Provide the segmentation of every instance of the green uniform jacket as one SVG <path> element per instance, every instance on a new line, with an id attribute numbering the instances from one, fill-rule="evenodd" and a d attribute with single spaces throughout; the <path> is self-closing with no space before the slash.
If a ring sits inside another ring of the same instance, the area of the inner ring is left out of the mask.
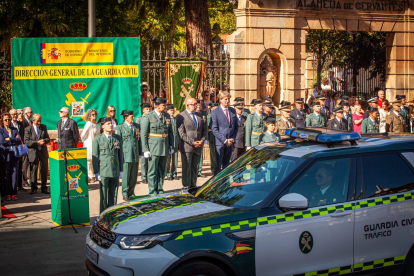
<path id="1" fill-rule="evenodd" d="M 246 147 L 254 147 L 258 145 L 260 140 L 260 135 L 253 134 L 252 132 L 261 133 L 265 131 L 266 129 L 265 125 L 263 121 L 263 116 L 259 117 L 256 112 L 247 116 L 245 131 L 246 143 L 245 142 Z"/>
<path id="2" fill-rule="evenodd" d="M 175 118 L 171 118 L 171 125 L 173 132 L 174 141 L 173 148 L 176 153 L 178 149 L 179 139 L 180 139 L 177 128 L 176 118 L 174 117 Z"/>
<path id="3" fill-rule="evenodd" d="M 104 133 L 103 133 L 93 138 L 92 158 L 94 173 L 96 174 L 100 174 L 101 177 L 114 178 L 118 178 L 121 171 L 123 171 L 123 161 L 122 142 L 122 138 L 116 134 L 112 134 L 112 140 L 111 145 L 108 139 Z"/>
<path id="4" fill-rule="evenodd" d="M 306 127 L 324 127 L 326 119 L 322 113 L 321 112 L 319 116 L 318 117 L 315 113 L 311 113 L 306 117 L 305 124 Z"/>
<path id="5" fill-rule="evenodd" d="M 375 122 L 372 121 L 370 117 L 364 119 L 361 124 L 361 133 L 378 133 L 379 131 L 379 124 L 377 120 L 375 120 Z"/>
<path id="6" fill-rule="evenodd" d="M 122 146 L 124 158 L 124 162 L 128 163 L 131 162 L 139 162 L 139 156 L 142 154 L 139 130 L 139 125 L 135 123 L 132 124 L 133 128 L 132 130 L 128 126 L 126 122 L 124 122 L 116 127 L 116 134 L 122 137 Z"/>
<path id="7" fill-rule="evenodd" d="M 245 108 L 243 110 L 242 116 L 245 116 L 247 119 L 247 116 L 251 114 L 250 110 Z"/>
<path id="8" fill-rule="evenodd" d="M 277 141 L 281 140 L 280 139 L 280 135 L 275 133 L 272 134 L 274 135 L 269 134 L 269 133 L 267 130 L 264 134 L 260 135 L 260 144 L 265 143 Z"/>
<path id="9" fill-rule="evenodd" d="M 155 111 L 151 111 L 146 115 L 142 117 L 140 123 L 141 131 L 141 135 L 142 151 L 146 152 L 150 151 L 151 155 L 158 156 L 168 156 L 168 151 L 173 148 L 174 142 L 174 136 L 171 124 L 170 114 L 164 112 L 162 121 L 157 115 Z M 150 134 L 163 135 L 166 137 L 157 137 L 151 136 Z"/>

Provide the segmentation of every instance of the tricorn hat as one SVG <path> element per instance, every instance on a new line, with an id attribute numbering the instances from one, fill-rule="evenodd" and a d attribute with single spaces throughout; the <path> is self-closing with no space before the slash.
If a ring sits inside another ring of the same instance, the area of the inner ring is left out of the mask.
<path id="1" fill-rule="evenodd" d="M 167 103 L 167 99 L 163 98 L 157 97 L 153 99 L 153 102 L 156 104 L 165 104 Z"/>
<path id="2" fill-rule="evenodd" d="M 368 111 L 371 112 L 379 111 L 378 110 L 378 108 L 372 107 L 368 107 Z"/>
<path id="3" fill-rule="evenodd" d="M 296 98 L 295 101 L 297 103 L 303 103 L 304 102 L 304 98 Z"/>
<path id="4" fill-rule="evenodd" d="M 339 106 L 334 109 L 334 113 L 338 113 L 343 112 L 343 107 L 341 106 Z"/>
<path id="5" fill-rule="evenodd" d="M 134 112 L 129 110 L 124 110 L 121 112 L 121 116 L 125 116 L 134 115 Z"/>
<path id="6" fill-rule="evenodd" d="M 252 105 L 262 104 L 260 103 L 264 102 L 260 99 L 253 99 L 251 102 Z"/>
<path id="7" fill-rule="evenodd" d="M 112 118 L 108 117 L 102 117 L 104 118 L 100 118 L 98 121 L 98 123 L 103 124 L 107 122 L 112 122 Z"/>
<path id="8" fill-rule="evenodd" d="M 371 103 L 376 103 L 377 102 L 377 98 L 375 97 L 370 99 L 366 102 Z"/>
<path id="9" fill-rule="evenodd" d="M 276 120 L 275 116 L 271 115 L 267 116 L 264 120 L 266 123 L 275 124 Z"/>
<path id="10" fill-rule="evenodd" d="M 244 102 L 244 98 L 240 97 L 237 97 L 233 100 L 236 102 Z"/>
<path id="11" fill-rule="evenodd" d="M 396 95 L 396 99 L 399 101 L 406 98 L 406 96 L 404 95 Z"/>
<path id="12" fill-rule="evenodd" d="M 150 103 L 142 103 L 141 106 L 141 108 L 151 108 L 151 107 Z"/>
<path id="13" fill-rule="evenodd" d="M 166 107 L 167 111 L 168 110 L 174 109 L 174 105 L 172 104 L 167 104 Z"/>

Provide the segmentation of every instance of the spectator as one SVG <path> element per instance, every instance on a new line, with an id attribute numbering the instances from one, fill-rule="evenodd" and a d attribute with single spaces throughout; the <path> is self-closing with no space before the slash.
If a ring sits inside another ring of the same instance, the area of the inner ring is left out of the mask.
<path id="1" fill-rule="evenodd" d="M 231 94 L 227 92 L 223 92 L 219 94 L 220 107 L 214 110 L 211 114 L 213 135 L 215 136 L 216 154 L 216 162 L 215 175 L 223 168 L 225 168 L 230 162 L 231 154 L 234 146 L 233 144 L 237 135 L 238 128 L 237 117 L 235 110 L 229 106 Z"/>
<path id="2" fill-rule="evenodd" d="M 183 170 L 182 181 L 183 186 L 188 188 L 195 187 L 198 174 L 198 169 L 202 152 L 203 144 L 206 138 L 207 132 L 206 125 L 200 113 L 196 112 L 197 101 L 193 98 L 188 98 L 185 103 L 186 107 L 186 110 L 180 113 L 177 117 L 177 127 L 180 138 L 179 149 L 181 153 L 182 167 Z"/>
<path id="3" fill-rule="evenodd" d="M 208 107 L 211 101 L 210 100 L 210 95 L 208 91 L 204 91 L 203 94 L 203 99 L 201 101 L 201 109 L 205 111 L 209 110 L 208 109 Z"/>
<path id="4" fill-rule="evenodd" d="M 316 82 L 313 86 L 312 95 L 310 96 L 317 97 L 319 95 L 318 90 L 318 85 Z"/>
<path id="5" fill-rule="evenodd" d="M 411 102 L 408 107 L 409 109 L 410 118 L 409 123 L 409 127 L 410 133 L 414 133 L 414 106 Z"/>
<path id="6" fill-rule="evenodd" d="M 92 182 L 95 181 L 94 176 L 92 160 L 92 146 L 94 137 L 100 134 L 100 128 L 98 124 L 97 123 L 97 118 L 98 112 L 94 109 L 90 109 L 86 112 L 85 117 L 86 123 L 83 130 L 81 135 L 81 139 L 83 143 L 83 146 L 87 148 L 87 155 L 88 177 L 88 182 Z"/>
<path id="7" fill-rule="evenodd" d="M 355 110 L 353 114 L 352 113 L 353 130 L 354 132 L 361 133 L 361 124 L 363 120 L 363 115 L 361 111 L 361 105 L 357 104 L 354 105 L 354 110 Z"/>
<path id="8" fill-rule="evenodd" d="M 116 118 L 115 119 L 116 110 L 114 106 L 113 105 L 109 105 L 107 109 L 107 112 L 106 117 L 108 117 L 112 119 L 112 129 L 113 127 L 112 133 L 115 133 L 116 127 L 118 124 L 118 122 Z"/>
<path id="9" fill-rule="evenodd" d="M 23 156 L 22 159 L 22 183 L 23 187 L 30 187 L 30 186 L 28 182 L 28 173 L 29 165 L 28 156 Z M 24 130 L 25 129 L 32 124 L 31 120 L 33 113 L 31 108 L 29 107 L 25 107 L 23 110 L 23 116 L 24 116 L 22 121 L 23 125 Z M 22 140 L 24 141 L 24 136 L 22 136 Z"/>
<path id="10" fill-rule="evenodd" d="M 323 78 L 322 81 L 321 89 L 323 90 L 327 90 L 331 91 L 332 89 L 332 88 L 329 82 L 328 78 Z M 316 99 L 316 96 L 315 97 Z"/>
<path id="11" fill-rule="evenodd" d="M 30 194 L 36 193 L 38 188 L 37 185 L 37 177 L 38 167 L 40 167 L 41 181 L 41 191 L 45 194 L 49 194 L 46 185 L 47 181 L 48 163 L 49 154 L 48 153 L 47 145 L 50 141 L 46 126 L 40 123 L 42 118 L 40 114 L 33 114 L 33 124 L 25 129 L 25 143 L 28 147 L 29 153 L 30 174 L 31 190 Z"/>
<path id="12" fill-rule="evenodd" d="M 4 127 L 0 129 L 0 147 L 3 151 L 3 156 L 0 158 L 4 160 L 2 168 L 3 184 L 3 190 L 2 194 L 6 196 L 5 201 L 18 200 L 17 193 L 18 177 L 20 177 L 19 166 L 19 159 L 14 154 L 13 147 L 14 147 L 22 142 L 20 135 L 17 129 L 11 125 L 11 117 L 9 113 L 4 113 L 2 117 Z"/>
<path id="13" fill-rule="evenodd" d="M 60 119 L 57 124 L 58 132 L 58 145 L 57 149 L 63 149 L 76 148 L 79 141 L 79 131 L 77 123 L 73 120 L 69 118 L 69 108 L 63 106 L 59 112 Z"/>
<path id="14" fill-rule="evenodd" d="M 356 103 L 356 98 L 357 97 L 353 96 L 349 99 L 349 103 L 351 112 L 352 115 L 355 111 L 355 108 L 354 107 Z"/>
<path id="15" fill-rule="evenodd" d="M 162 88 L 158 91 L 157 96 L 158 97 L 163 98 L 167 98 L 167 93 L 165 88 Z"/>
<path id="16" fill-rule="evenodd" d="M 386 117 L 390 114 L 391 106 L 388 100 L 385 100 L 381 101 L 382 108 L 379 109 L 380 119 L 380 131 L 381 133 L 386 132 Z"/>
<path id="17" fill-rule="evenodd" d="M 19 121 L 18 120 L 18 111 L 14 109 L 11 109 L 9 112 L 11 116 L 12 121 L 10 122 L 12 123 L 11 125 L 17 129 L 20 135 L 20 138 L 21 136 L 23 141 L 24 137 L 24 130 L 23 123 Z M 18 190 L 23 191 L 27 191 L 23 188 L 22 183 L 22 177 L 19 177 L 18 180 Z M 19 172 L 22 172 L 23 158 L 19 158 Z"/>
<path id="18" fill-rule="evenodd" d="M 382 108 L 383 107 L 383 103 L 385 99 L 385 94 L 384 90 L 379 90 L 377 94 L 378 96 L 377 104 L 379 108 Z"/>
<path id="19" fill-rule="evenodd" d="M 153 106 L 153 96 L 149 90 L 149 88 L 148 83 L 144 82 L 141 85 L 141 103 L 147 103 L 151 105 L 152 108 Z"/>
<path id="20" fill-rule="evenodd" d="M 23 121 L 23 110 L 21 109 L 17 109 L 17 116 L 18 116 L 17 120 L 21 122 Z"/>
<path id="21" fill-rule="evenodd" d="M 332 109 L 332 111 L 337 107 L 340 105 L 340 96 L 338 92 L 334 92 L 332 95 L 332 102 L 330 104 L 330 109 Z"/>
<path id="22" fill-rule="evenodd" d="M 4 196 L 4 191 L 3 193 L 4 188 L 3 181 L 4 183 L 3 176 L 3 164 L 5 160 L 4 159 L 5 154 L 4 150 L 0 145 L 0 197 L 3 196 Z M 0 113 L 0 131 L 2 130 L 4 126 L 2 118 L 2 116 Z"/>

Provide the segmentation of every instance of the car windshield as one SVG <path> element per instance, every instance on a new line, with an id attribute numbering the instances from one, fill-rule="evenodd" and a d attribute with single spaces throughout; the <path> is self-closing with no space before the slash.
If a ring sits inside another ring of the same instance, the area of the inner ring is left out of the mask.
<path id="1" fill-rule="evenodd" d="M 250 150 L 222 171 L 203 186 L 202 186 L 195 196 L 215 203 L 238 208 L 258 208 L 259 204 L 287 177 L 293 172 L 304 159 L 279 155 L 282 152 L 290 148 L 286 146 L 272 146 L 259 149 L 255 148 Z"/>

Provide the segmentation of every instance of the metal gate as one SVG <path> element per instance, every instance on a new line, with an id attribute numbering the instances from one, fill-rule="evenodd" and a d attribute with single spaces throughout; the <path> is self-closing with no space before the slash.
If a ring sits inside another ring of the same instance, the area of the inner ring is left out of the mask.
<path id="1" fill-rule="evenodd" d="M 145 52 L 142 52 L 141 67 L 141 81 L 148 83 L 153 96 L 157 95 L 161 89 L 165 89 L 167 85 L 166 68 L 167 59 L 178 60 L 190 60 L 195 59 L 199 61 L 202 57 L 205 62 L 205 68 L 203 81 L 200 91 L 209 91 L 216 95 L 221 90 L 229 90 L 228 82 L 230 71 L 230 58 L 228 53 L 224 49 L 223 45 L 217 45 L 216 49 L 214 49 L 212 53 L 210 51 L 203 55 L 201 54 L 194 57 L 187 57 L 186 51 L 174 50 L 174 46 L 170 49 L 163 49 L 160 45 L 159 49 L 155 49 L 151 50 L 148 46 Z"/>

